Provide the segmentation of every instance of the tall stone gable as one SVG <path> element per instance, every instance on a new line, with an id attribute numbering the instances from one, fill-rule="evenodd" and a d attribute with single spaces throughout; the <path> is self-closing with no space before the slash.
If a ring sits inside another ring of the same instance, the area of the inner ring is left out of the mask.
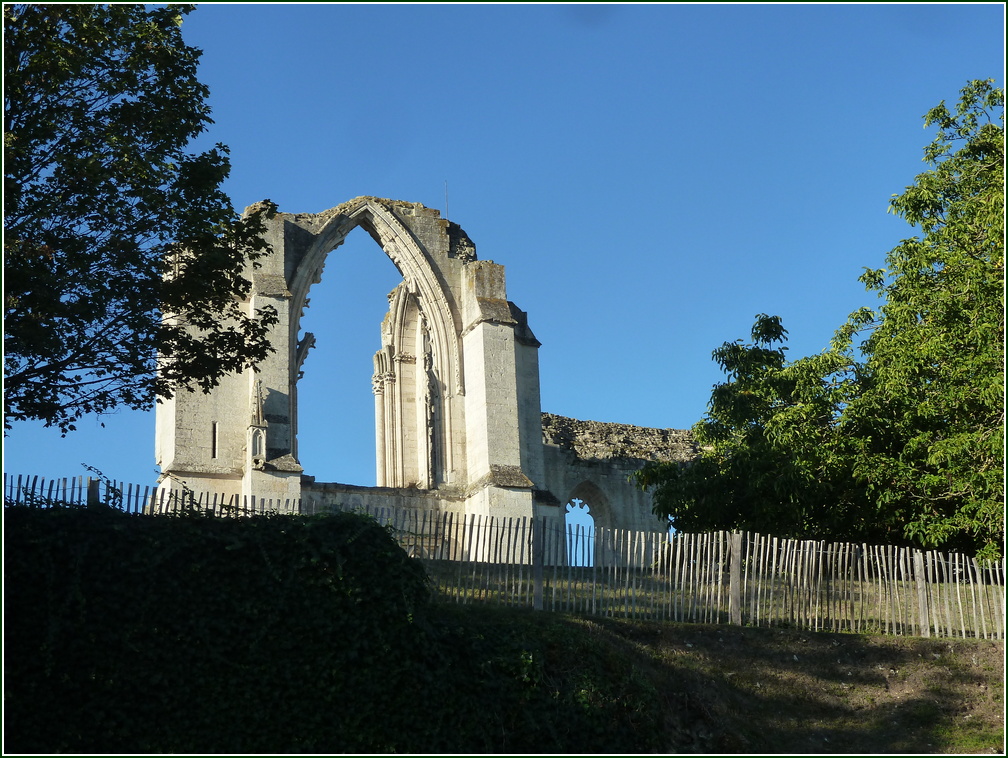
<path id="1" fill-rule="evenodd" d="M 481 515 L 562 517 L 564 504 L 580 493 L 590 495 L 608 527 L 653 528 L 661 525 L 650 513 L 650 498 L 626 482 L 627 474 L 648 458 L 690 457 L 688 442 L 670 453 L 667 434 L 630 434 L 650 441 L 631 455 L 601 456 L 568 443 L 576 427 L 584 439 L 587 423 L 541 414 L 537 342 L 524 312 L 507 299 L 504 266 L 477 259 L 475 246 L 461 228 L 423 205 L 370 197 L 360 197 L 319 214 L 276 214 L 268 223 L 270 252 L 250 274 L 253 286 L 246 305 L 249 311 L 272 305 L 280 316 L 269 337 L 275 351 L 254 370 L 228 376 L 211 393 L 180 393 L 156 408 L 156 455 L 163 488 L 185 488 L 222 495 L 428 508 Z M 402 274 L 403 280 L 389 295 L 389 310 L 381 325 L 381 346 L 373 358 L 377 488 L 317 482 L 299 464 L 297 381 L 315 336 L 300 329 L 311 286 L 319 281 L 326 258 L 358 225 L 370 235 Z"/>

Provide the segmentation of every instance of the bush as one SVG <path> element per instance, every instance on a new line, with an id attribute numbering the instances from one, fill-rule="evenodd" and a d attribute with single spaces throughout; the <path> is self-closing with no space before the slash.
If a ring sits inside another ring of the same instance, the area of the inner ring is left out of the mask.
<path id="1" fill-rule="evenodd" d="M 663 748 L 661 726 L 665 707 L 642 657 L 560 616 L 519 609 L 434 605 L 421 564 L 407 557 L 387 531 L 368 517 L 352 514 L 317 516 L 263 516 L 233 520 L 191 515 L 153 517 L 127 514 L 110 508 L 10 507 L 5 508 L 5 751 L 21 753 L 350 753 L 651 752 Z"/>
<path id="2" fill-rule="evenodd" d="M 385 529 L 366 517 L 349 513 L 308 517 L 274 515 L 231 520 L 198 516 L 156 517 L 131 515 L 106 508 L 5 508 L 5 748 L 13 752 L 300 752 L 393 749 L 383 707 L 384 693 L 402 688 L 407 672 L 396 658 L 419 643 L 421 632 L 413 618 L 430 599 L 423 567 L 406 556 Z"/>

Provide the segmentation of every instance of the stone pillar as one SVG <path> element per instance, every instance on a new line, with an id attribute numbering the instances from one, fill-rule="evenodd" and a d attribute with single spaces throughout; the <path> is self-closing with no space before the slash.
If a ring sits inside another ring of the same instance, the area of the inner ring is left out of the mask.
<path id="1" fill-rule="evenodd" d="M 383 380 L 380 374 L 376 372 L 372 379 L 372 387 L 375 400 L 375 433 L 376 455 L 376 486 L 386 486 L 385 437 L 385 424 L 384 391 Z"/>
<path id="2" fill-rule="evenodd" d="M 291 294 L 288 288 L 284 268 L 285 233 L 283 216 L 278 215 L 269 221 L 265 238 L 275 253 L 260 260 L 260 266 L 251 272 L 252 286 L 249 305 L 250 313 L 269 305 L 277 311 L 278 321 L 270 330 L 268 339 L 274 351 L 259 363 L 255 372 L 248 372 L 245 406 L 261 426 L 262 434 L 248 435 L 248 443 L 265 436 L 265 450 L 253 462 L 251 450 L 247 450 L 242 481 L 242 495 L 266 499 L 295 500 L 300 497 L 300 480 L 302 469 L 295 457 L 294 427 L 292 421 L 297 374 L 311 341 L 307 334 L 303 344 L 298 345 L 291 328 Z"/>
<path id="3" fill-rule="evenodd" d="M 511 313 L 515 321 L 516 391 L 517 395 L 521 462 L 522 470 L 533 482 L 537 490 L 546 490 L 543 450 L 542 415 L 541 411 L 538 354 L 540 344 L 528 326 L 526 313 L 509 303 Z"/>
<path id="4" fill-rule="evenodd" d="M 254 378 L 250 377 L 249 386 L 250 398 L 257 390 L 257 381 L 261 384 L 264 416 L 269 426 L 265 456 L 268 460 L 293 453 L 292 427 L 291 418 L 295 377 L 291 376 L 291 361 L 295 346 L 291 345 L 290 333 L 290 296 L 282 276 L 261 275 L 257 272 L 253 277 L 254 289 L 250 308 L 256 309 L 268 306 L 275 308 L 279 316 L 278 323 L 271 328 L 268 339 L 275 351 L 259 364 Z"/>
<path id="5" fill-rule="evenodd" d="M 466 447 L 470 497 L 467 507 L 471 512 L 507 516 L 532 516 L 532 482 L 523 471 L 520 440 L 515 333 L 516 322 L 506 299 L 503 267 L 490 261 L 473 261 L 466 266 L 463 293 L 463 350 L 466 381 Z"/>

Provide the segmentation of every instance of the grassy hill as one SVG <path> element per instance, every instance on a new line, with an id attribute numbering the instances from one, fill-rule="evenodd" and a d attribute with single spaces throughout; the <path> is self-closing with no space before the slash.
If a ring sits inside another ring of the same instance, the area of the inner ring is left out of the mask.
<path id="1" fill-rule="evenodd" d="M 422 565 L 406 556 L 385 528 L 358 513 L 313 517 L 269 516 L 241 519 L 135 516 L 107 509 L 4 508 L 4 752 L 17 753 L 618 753 L 1003 753 L 1004 743 L 1004 642 L 855 635 L 583 617 L 502 607 L 461 606 L 432 598 Z"/>
<path id="2" fill-rule="evenodd" d="M 583 704 L 585 711 L 617 717 L 619 731 L 638 730 L 639 743 L 624 746 L 628 752 L 648 746 L 661 752 L 750 753 L 1004 753 L 1004 642 L 803 632 L 795 630 L 646 622 L 471 607 L 439 607 L 438 616 L 469 636 L 485 640 L 485 654 L 513 659 L 523 654 L 530 663 L 530 687 L 548 690 L 559 700 L 572 699 Z"/>

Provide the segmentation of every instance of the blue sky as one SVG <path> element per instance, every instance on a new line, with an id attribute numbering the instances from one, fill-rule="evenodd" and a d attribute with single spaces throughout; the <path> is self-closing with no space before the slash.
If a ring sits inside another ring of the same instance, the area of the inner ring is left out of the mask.
<path id="1" fill-rule="evenodd" d="M 888 201 L 923 171 L 922 150 L 934 133 L 923 129 L 921 115 L 942 100 L 952 104 L 969 78 L 992 78 L 1004 85 L 1004 8 L 1003 4 L 899 4 L 885 5 L 632 5 L 497 5 L 203 4 L 184 20 L 186 42 L 204 50 L 199 76 L 209 87 L 215 123 L 197 147 L 223 142 L 231 148 L 232 171 L 226 187 L 237 209 L 267 197 L 286 212 L 319 212 L 362 194 L 418 202 L 440 210 L 460 224 L 476 244 L 478 257 L 505 265 L 509 298 L 525 311 L 539 341 L 543 410 L 577 418 L 686 429 L 703 416 L 712 385 L 722 379 L 710 352 L 724 341 L 747 337 L 756 313 L 780 314 L 788 331 L 791 357 L 820 352 L 850 311 L 876 302 L 856 279 L 864 267 L 882 267 L 886 252 L 914 230 L 887 212 Z M 356 230 L 328 261 L 303 325 L 319 338 L 299 387 L 302 465 L 319 480 L 374 484 L 372 365 L 388 291 L 400 280 L 392 264 L 362 230 Z M 84 462 L 123 482 L 154 483 L 154 413 L 126 412 L 84 419 L 67 438 L 38 424 L 18 423 L 4 441 L 4 471 L 53 477 L 85 474 Z"/>

